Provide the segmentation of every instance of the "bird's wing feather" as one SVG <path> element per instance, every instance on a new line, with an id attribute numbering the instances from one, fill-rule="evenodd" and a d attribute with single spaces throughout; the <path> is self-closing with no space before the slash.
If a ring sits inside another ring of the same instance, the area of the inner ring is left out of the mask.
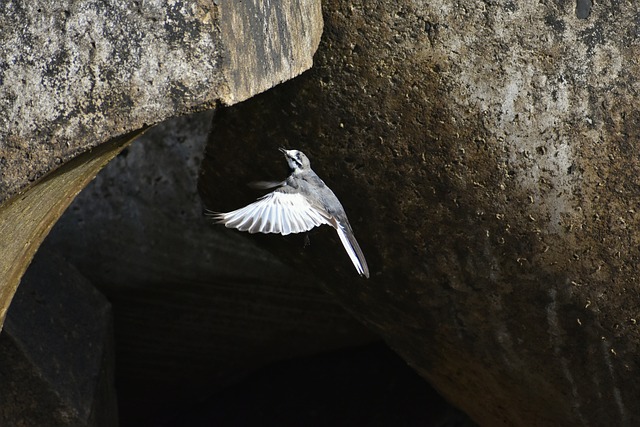
<path id="1" fill-rule="evenodd" d="M 249 182 L 248 186 L 255 189 L 269 189 L 282 186 L 287 182 L 285 181 L 257 181 L 253 182 Z"/>
<path id="2" fill-rule="evenodd" d="M 275 191 L 266 195 L 254 202 L 240 209 L 226 213 L 217 213 L 212 215 L 216 220 L 229 228 L 235 228 L 241 231 L 247 231 L 251 233 L 278 233 L 283 235 L 304 232 L 323 224 L 331 225 L 329 215 L 321 209 L 311 205 L 302 194 L 279 191 Z"/>

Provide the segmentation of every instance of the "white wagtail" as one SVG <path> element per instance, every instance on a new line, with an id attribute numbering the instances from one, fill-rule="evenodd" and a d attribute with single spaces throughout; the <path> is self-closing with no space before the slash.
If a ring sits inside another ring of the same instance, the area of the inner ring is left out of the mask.
<path id="1" fill-rule="evenodd" d="M 278 233 L 283 235 L 305 232 L 317 226 L 326 224 L 335 228 L 344 247 L 359 274 L 369 278 L 369 272 L 367 263 L 360 247 L 356 240 L 344 209 L 339 200 L 310 167 L 310 161 L 302 151 L 281 149 L 292 171 L 286 180 L 278 182 L 262 182 L 252 183 L 254 187 L 264 189 L 277 188 L 272 192 L 260 198 L 255 202 L 240 209 L 225 213 L 213 213 L 214 219 L 228 227 L 251 233 Z"/>

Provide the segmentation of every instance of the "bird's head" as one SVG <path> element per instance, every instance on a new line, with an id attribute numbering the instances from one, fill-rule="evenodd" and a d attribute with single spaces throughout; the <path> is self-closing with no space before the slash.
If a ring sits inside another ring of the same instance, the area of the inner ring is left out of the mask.
<path id="1" fill-rule="evenodd" d="M 283 153 L 291 169 L 296 172 L 310 168 L 310 162 L 306 155 L 300 151 L 296 150 L 287 150 L 283 148 L 278 149 Z"/>

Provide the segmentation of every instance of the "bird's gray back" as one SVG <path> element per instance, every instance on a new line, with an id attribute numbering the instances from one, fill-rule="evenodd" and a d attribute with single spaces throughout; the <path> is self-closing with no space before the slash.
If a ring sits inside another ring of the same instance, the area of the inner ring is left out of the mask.
<path id="1" fill-rule="evenodd" d="M 311 168 L 297 173 L 291 174 L 286 181 L 286 185 L 278 189 L 279 191 L 300 193 L 313 203 L 317 205 L 331 215 L 343 223 L 348 223 L 344 209 L 337 197 L 333 192 Z"/>

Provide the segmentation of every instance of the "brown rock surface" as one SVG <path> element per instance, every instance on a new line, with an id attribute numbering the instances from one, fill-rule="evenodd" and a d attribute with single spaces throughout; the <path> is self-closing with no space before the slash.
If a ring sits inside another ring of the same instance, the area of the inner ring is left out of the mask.
<path id="1" fill-rule="evenodd" d="M 331 229 L 311 232 L 311 246 L 303 250 L 295 236 L 287 239 L 264 236 L 251 237 L 297 267 L 301 277 L 317 274 L 350 311 L 381 336 L 447 397 L 483 425 L 635 425 L 640 423 L 639 354 L 637 263 L 640 258 L 638 222 L 638 161 L 638 29 L 637 8 L 630 3 L 486 2 L 441 2 L 325 2 L 325 35 L 311 73 L 217 115 L 200 186 L 206 205 L 215 211 L 236 208 L 260 195 L 242 185 L 254 179 L 284 178 L 287 169 L 276 147 L 299 148 L 309 155 L 314 169 L 342 200 L 373 273 L 370 281 L 359 280 Z"/>
<path id="2" fill-rule="evenodd" d="M 251 180 L 284 178 L 287 169 L 276 147 L 300 148 L 310 156 L 312 165 L 343 202 L 372 270 L 370 281 L 357 277 L 333 231 L 326 227 L 310 233 L 310 247 L 301 236 L 250 236 L 223 229 L 210 235 L 205 221 L 192 229 L 195 194 L 181 199 L 158 189 L 174 178 L 166 169 L 126 188 L 143 196 L 127 210 L 119 210 L 119 197 L 109 198 L 110 182 L 97 187 L 96 199 L 113 204 L 113 224 L 119 224 L 118 212 L 125 212 L 120 242 L 129 237 L 148 263 L 126 265 L 106 242 L 92 247 L 90 239 L 69 239 L 76 263 L 113 281 L 104 287 L 120 297 L 121 311 L 143 331 L 158 326 L 156 319 L 169 315 L 164 327 L 208 323 L 234 315 L 274 329 L 238 343 L 239 330 L 257 331 L 238 322 L 220 325 L 215 337 L 228 337 L 228 354 L 247 356 L 246 349 L 266 336 L 271 341 L 259 352 L 274 359 L 290 352 L 290 341 L 311 353 L 315 346 L 303 332 L 311 326 L 330 342 L 353 342 L 357 327 L 337 335 L 313 315 L 292 334 L 288 328 L 296 317 L 262 300 L 299 304 L 297 315 L 327 313 L 339 329 L 346 318 L 313 290 L 315 277 L 353 314 L 385 340 L 440 391 L 482 425 L 636 425 L 640 423 L 637 307 L 640 302 L 636 277 L 640 237 L 636 227 L 640 197 L 638 189 L 638 32 L 637 10 L 632 3 L 552 2 L 413 2 L 341 3 L 331 0 L 324 4 L 325 36 L 311 73 L 216 115 L 199 186 L 206 206 L 217 211 L 235 208 L 260 195 L 243 185 Z M 246 288 L 228 290 L 223 280 L 212 289 L 213 315 L 207 305 L 204 275 L 221 274 L 226 269 L 244 275 Z M 126 349 L 141 385 L 156 373 L 135 369 L 135 363 L 162 354 L 163 327 L 140 353 Z M 263 288 L 250 281 L 261 277 L 280 290 L 256 296 Z M 183 368 L 198 375 L 207 364 L 205 360 Z M 225 251 L 247 254 L 244 262 L 224 257 Z M 148 216 L 163 199 L 171 209 Z M 164 371 L 177 367 L 168 359 L 157 365 Z M 70 221 L 67 230 L 83 230 L 79 222 Z M 184 371 L 170 370 L 178 384 Z M 195 335 L 186 335 L 186 341 L 198 345 Z M 147 285 L 157 293 L 138 293 Z M 176 262 L 174 250 L 186 254 Z"/>

